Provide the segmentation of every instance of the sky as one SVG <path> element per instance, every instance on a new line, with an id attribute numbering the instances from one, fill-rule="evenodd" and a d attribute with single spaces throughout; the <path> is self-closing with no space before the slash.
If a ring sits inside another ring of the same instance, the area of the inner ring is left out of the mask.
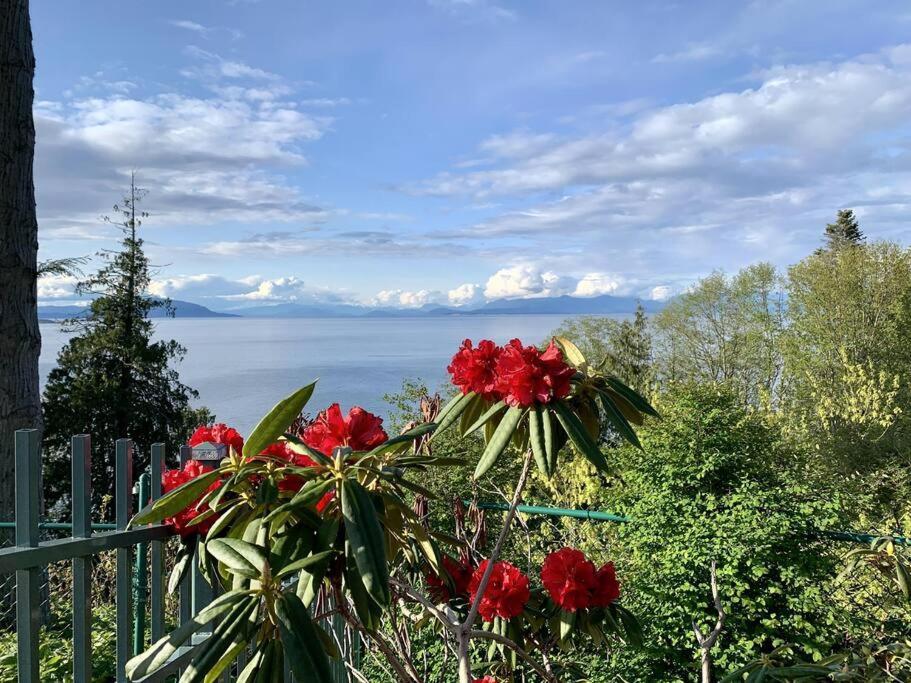
<path id="1" fill-rule="evenodd" d="M 868 238 L 911 243 L 911 6 L 905 0 L 775 0 L 744 2 L 561 0 L 194 0 L 50 2 L 32 1 L 36 73 L 36 184 L 41 258 L 90 255 L 115 245 L 119 233 L 101 220 L 127 189 L 131 170 L 148 192 L 142 206 L 150 214 L 141 232 L 155 272 L 151 292 L 220 309 L 294 301 L 414 307 L 432 303 L 466 307 L 501 298 L 610 294 L 660 300 L 675 295 L 714 270 L 733 272 L 760 259 L 785 268 L 818 247 L 824 227 L 840 208 L 853 207 Z M 40 304 L 74 302 L 73 278 L 49 277 L 39 283 Z"/>

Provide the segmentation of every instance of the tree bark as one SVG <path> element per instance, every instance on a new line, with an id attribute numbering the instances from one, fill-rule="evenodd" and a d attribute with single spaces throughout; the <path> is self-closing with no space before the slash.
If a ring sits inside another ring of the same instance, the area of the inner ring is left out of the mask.
<path id="1" fill-rule="evenodd" d="M 40 334 L 37 315 L 37 256 L 38 242 L 33 170 L 35 131 L 32 110 L 34 96 L 33 83 L 35 68 L 28 0 L 0 0 L 0 521 L 12 520 L 14 515 L 14 431 L 21 428 L 41 428 L 41 417 L 38 364 L 40 348 Z"/>

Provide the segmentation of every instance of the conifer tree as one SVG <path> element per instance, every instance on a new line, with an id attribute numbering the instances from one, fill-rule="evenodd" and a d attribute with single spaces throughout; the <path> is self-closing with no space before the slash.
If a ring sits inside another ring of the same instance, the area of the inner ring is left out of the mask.
<path id="1" fill-rule="evenodd" d="M 48 503 L 64 500 L 69 480 L 68 442 L 71 434 L 86 433 L 93 435 L 93 502 L 97 507 L 112 490 L 115 439 L 127 437 L 135 441 L 134 472 L 137 476 L 148 463 L 148 446 L 157 440 L 174 445 L 185 438 L 192 427 L 211 418 L 205 409 L 191 409 L 190 402 L 198 393 L 182 383 L 172 364 L 182 358 L 186 350 L 176 341 L 153 341 L 153 325 L 149 318 L 150 310 L 162 307 L 172 313 L 169 301 L 149 296 L 150 269 L 138 231 L 148 214 L 138 208 L 147 191 L 137 187 L 132 176 L 128 195 L 114 209 L 114 217 L 104 219 L 117 226 L 123 235 L 119 250 L 98 253 L 103 262 L 97 273 L 77 285 L 77 294 L 92 298 L 87 314 L 64 324 L 77 333 L 61 351 L 44 390 L 46 462 L 46 491 Z"/>
<path id="2" fill-rule="evenodd" d="M 857 246 L 862 244 L 866 239 L 860 228 L 858 221 L 852 209 L 843 209 L 838 211 L 836 221 L 827 225 L 825 231 L 827 249 L 836 249 L 845 246 Z"/>

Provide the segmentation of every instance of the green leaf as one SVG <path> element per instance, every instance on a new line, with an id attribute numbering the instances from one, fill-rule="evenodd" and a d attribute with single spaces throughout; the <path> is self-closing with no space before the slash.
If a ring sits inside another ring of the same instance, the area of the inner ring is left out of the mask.
<path id="1" fill-rule="evenodd" d="M 132 679 L 141 678 L 154 672 L 169 660 L 176 650 L 198 630 L 211 622 L 216 618 L 228 613 L 246 596 L 251 594 L 246 591 L 241 592 L 233 591 L 218 597 L 199 613 L 170 633 L 154 643 L 144 652 L 132 658 L 127 662 L 126 671 L 128 678 Z"/>
<path id="2" fill-rule="evenodd" d="M 576 618 L 576 613 L 560 609 L 559 618 L 560 623 L 559 636 L 561 640 L 565 640 L 569 636 L 573 629 Z"/>
<path id="3" fill-rule="evenodd" d="M 300 681 L 311 681 L 315 683 L 335 683 L 330 663 L 307 609 L 294 593 L 287 592 L 280 595 L 275 604 L 276 613 L 281 638 L 289 664 L 296 679 Z"/>
<path id="4" fill-rule="evenodd" d="M 523 408 L 515 406 L 508 409 L 487 444 L 479 460 L 472 478 L 477 479 L 484 475 L 495 463 L 498 458 L 508 445 L 525 412 Z"/>
<path id="5" fill-rule="evenodd" d="M 167 587 L 170 594 L 174 594 L 179 590 L 179 585 L 189 570 L 192 565 L 196 541 L 195 536 L 192 542 L 187 544 L 181 543 L 175 562 L 175 564 L 170 574 Z"/>
<path id="6" fill-rule="evenodd" d="M 483 426 L 489 421 L 507 408 L 507 404 L 501 400 L 491 406 L 470 425 L 464 433 L 466 436 L 474 432 Z"/>
<path id="7" fill-rule="evenodd" d="M 332 459 L 327 455 L 313 448 L 297 436 L 289 433 L 284 433 L 284 439 L 289 442 L 291 449 L 295 451 L 308 456 L 317 463 L 330 468 L 333 464 Z"/>
<path id="8" fill-rule="evenodd" d="M 643 413 L 656 417 L 660 417 L 659 413 L 653 408 L 647 400 L 631 388 L 615 377 L 610 376 L 605 378 L 606 384 L 614 391 L 622 396 L 638 410 Z"/>
<path id="9" fill-rule="evenodd" d="M 308 568 L 302 569 L 299 575 L 296 593 L 308 608 L 317 594 L 329 565 L 329 560 L 325 558 L 322 562 Z M 338 533 L 340 522 L 336 516 L 323 521 L 317 532 L 313 551 L 320 552 L 330 550 L 334 547 Z"/>
<path id="10" fill-rule="evenodd" d="M 370 596 L 362 580 L 361 575 L 354 561 L 350 548 L 350 542 L 346 542 L 346 563 L 344 572 L 346 585 L 359 619 L 369 631 L 375 630 L 381 625 L 382 617 L 381 607 Z"/>
<path id="11" fill-rule="evenodd" d="M 437 428 L 432 438 L 443 432 L 451 426 L 459 418 L 462 413 L 471 403 L 476 395 L 473 391 L 468 393 L 458 395 L 446 405 L 437 418 Z"/>
<path id="12" fill-rule="evenodd" d="M 542 410 L 546 413 L 546 408 L 536 407 L 530 410 L 528 414 L 529 440 L 535 463 L 538 469 L 544 476 L 549 478 L 551 474 L 550 465 L 545 448 L 541 414 Z"/>
<path id="13" fill-rule="evenodd" d="M 290 425 L 300 414 L 312 395 L 316 383 L 315 381 L 298 390 L 275 405 L 266 416 L 262 418 L 245 442 L 243 449 L 243 456 L 248 457 L 257 455 L 280 437 Z"/>
<path id="14" fill-rule="evenodd" d="M 545 455 L 548 465 L 548 470 L 551 474 L 556 471 L 557 457 L 559 449 L 555 447 L 555 441 L 552 420 L 550 411 L 546 406 L 542 406 L 539 412 L 541 424 L 542 437 L 544 445 Z"/>
<path id="15" fill-rule="evenodd" d="M 397 446 L 404 444 L 409 444 L 421 437 L 436 430 L 438 426 L 437 423 L 431 422 L 421 424 L 399 435 L 389 439 L 369 452 L 369 455 L 381 454 Z"/>
<path id="16" fill-rule="evenodd" d="M 460 417 L 459 434 L 463 436 L 466 434 L 467 430 L 485 411 L 488 403 L 479 395 L 475 395 L 473 399 L 462 413 Z"/>
<path id="17" fill-rule="evenodd" d="M 389 579 L 383 532 L 374 506 L 369 494 L 358 481 L 346 480 L 341 485 L 341 506 L 345 529 L 357 568 L 367 591 L 379 605 L 385 606 L 390 603 Z"/>
<path id="18" fill-rule="evenodd" d="M 253 611 L 257 609 L 260 601 L 259 596 L 250 596 L 243 600 L 233 607 L 226 617 L 218 622 L 212 633 L 204 642 L 180 679 L 180 683 L 195 683 L 204 681 L 208 674 L 241 634 L 248 628 Z"/>
<path id="19" fill-rule="evenodd" d="M 596 443 L 592 440 L 580 420 L 565 401 L 560 400 L 553 403 L 554 414 L 569 437 L 577 451 L 587 458 L 596 468 L 602 471 L 609 471 L 610 468 L 606 459 Z"/>
<path id="20" fill-rule="evenodd" d="M 218 468 L 192 479 L 181 485 L 148 505 L 136 514 L 130 522 L 130 526 L 161 522 L 165 518 L 173 516 L 187 508 L 199 498 L 212 483 L 223 474 Z"/>
<path id="21" fill-rule="evenodd" d="M 607 392 L 599 392 L 602 406 L 608 419 L 619 434 L 624 439 L 641 450 L 642 447 L 637 435 L 629 423 L 619 410 Z"/>
<path id="22" fill-rule="evenodd" d="M 561 348 L 567 361 L 572 365 L 584 372 L 588 365 L 587 361 L 578 347 L 568 339 L 562 336 L 558 336 L 553 339 Z"/>
<path id="23" fill-rule="evenodd" d="M 283 567 L 276 574 L 276 578 L 282 578 L 295 572 L 304 569 L 308 569 L 315 565 L 319 564 L 333 555 L 333 551 L 323 551 L 325 552 L 316 553 L 307 557 L 297 560 Z"/>
<path id="24" fill-rule="evenodd" d="M 230 570 L 250 578 L 260 578 L 269 562 L 263 549 L 251 543 L 241 540 L 229 538 L 217 538 L 207 545 L 208 552 L 216 558 Z"/>

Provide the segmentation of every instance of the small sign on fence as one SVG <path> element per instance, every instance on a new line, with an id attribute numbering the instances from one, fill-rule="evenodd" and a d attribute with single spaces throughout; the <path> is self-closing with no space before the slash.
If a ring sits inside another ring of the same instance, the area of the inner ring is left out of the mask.
<path id="1" fill-rule="evenodd" d="M 212 442 L 204 442 L 192 447 L 191 456 L 193 460 L 211 462 L 219 462 L 228 456 L 226 445 Z"/>

